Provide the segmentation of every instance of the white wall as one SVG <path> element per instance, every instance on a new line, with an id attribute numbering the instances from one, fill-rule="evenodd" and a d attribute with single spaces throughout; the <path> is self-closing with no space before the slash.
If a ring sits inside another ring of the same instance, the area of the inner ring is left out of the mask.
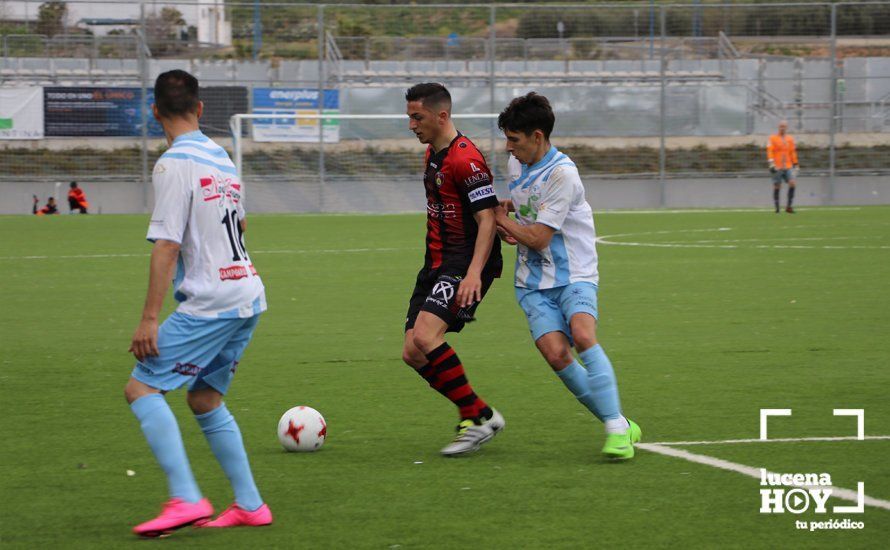
<path id="1" fill-rule="evenodd" d="M 368 212 L 372 213 L 421 211 L 425 202 L 422 186 L 417 178 L 373 182 L 347 179 L 329 182 L 323 188 L 314 180 L 287 181 L 283 177 L 267 182 L 247 182 L 247 204 L 249 212 Z M 666 206 L 670 208 L 721 208 L 744 207 L 763 208 L 766 213 L 772 211 L 772 185 L 767 177 L 759 178 L 692 179 L 667 180 L 665 184 Z M 828 201 L 828 177 L 800 178 L 795 199 L 795 206 L 890 204 L 890 177 L 837 177 L 834 201 Z M 596 179 L 583 177 L 587 191 L 587 198 L 595 211 L 611 209 L 648 209 L 660 207 L 661 187 L 656 180 Z M 87 195 L 93 213 L 143 213 L 153 206 L 153 193 L 137 182 L 111 182 L 95 183 L 78 177 L 78 182 Z M 0 214 L 30 214 L 33 193 L 37 194 L 43 206 L 46 197 L 57 193 L 62 212 L 68 213 L 66 180 L 58 189 L 51 183 L 3 183 L 4 192 L 0 205 Z M 783 206 L 787 190 L 783 188 L 781 198 Z M 499 196 L 506 192 L 498 188 Z"/>

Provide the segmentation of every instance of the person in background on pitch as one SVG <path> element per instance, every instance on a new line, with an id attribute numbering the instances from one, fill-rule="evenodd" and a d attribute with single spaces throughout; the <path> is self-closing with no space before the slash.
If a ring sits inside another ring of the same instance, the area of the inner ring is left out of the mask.
<path id="1" fill-rule="evenodd" d="M 547 98 L 533 92 L 513 100 L 499 116 L 498 123 L 506 138 L 506 151 L 512 155 L 508 162 L 510 201 L 503 201 L 496 211 L 499 235 L 509 244 L 518 246 L 514 282 L 517 301 L 526 314 L 533 339 L 541 354 L 576 399 L 604 424 L 607 437 L 601 452 L 608 458 L 623 460 L 634 457 L 634 445 L 641 439 L 641 430 L 637 424 L 623 416 L 615 374 L 610 361 L 597 339 L 597 320 L 598 262 L 595 244 L 596 236 L 591 207 L 585 199 L 585 188 L 571 159 L 551 145 L 550 136 L 556 120 Z M 572 355 L 572 346 L 577 350 L 579 361 Z M 516 212 L 516 221 L 509 217 L 509 211 Z"/>
<path id="2" fill-rule="evenodd" d="M 133 531 L 142 537 L 158 537 L 194 523 L 203 527 L 258 526 L 272 524 L 272 514 L 256 488 L 238 425 L 222 400 L 231 383 L 239 361 L 266 306 L 264 287 L 242 242 L 246 223 L 242 185 L 226 151 L 200 131 L 198 122 L 203 110 L 197 79 L 185 71 L 173 70 L 160 74 L 155 82 L 153 114 L 163 127 L 169 148 L 156 162 L 152 177 L 156 201 L 146 238 L 153 243 L 148 289 L 142 315 L 129 349 L 138 361 L 123 392 L 159 464 L 167 476 L 170 497 L 159 516 L 136 526 Z M 177 421 L 163 395 L 184 385 L 188 386 L 187 401 L 210 447 L 234 489 L 235 503 L 210 522 L 213 508 L 200 491 L 191 470 Z M 158 327 L 158 317 L 172 278 L 177 309 Z"/>
<path id="3" fill-rule="evenodd" d="M 770 136 L 767 147 L 767 153 L 769 168 L 772 177 L 774 206 L 776 214 L 780 212 L 780 189 L 783 181 L 788 184 L 786 213 L 795 213 L 792 204 L 795 192 L 797 174 L 799 170 L 797 153 L 794 138 L 787 133 L 788 124 L 787 120 L 781 120 L 778 127 L 778 133 Z"/>
<path id="4" fill-rule="evenodd" d="M 88 212 L 89 205 L 84 192 L 78 185 L 76 181 L 70 181 L 70 189 L 68 194 L 69 210 L 72 214 L 75 210 L 79 210 L 81 214 L 87 214 Z"/>
<path id="5" fill-rule="evenodd" d="M 46 205 L 42 208 L 38 209 L 39 200 L 37 196 L 33 194 L 32 214 L 37 215 L 46 215 L 59 214 L 56 202 L 54 197 L 48 197 Z"/>
<path id="6" fill-rule="evenodd" d="M 457 437 L 440 452 L 446 456 L 455 456 L 473 452 L 503 429 L 505 424 L 503 416 L 480 398 L 469 384 L 461 361 L 445 339 L 446 332 L 460 332 L 466 323 L 474 320 L 474 312 L 494 280 L 500 276 L 502 268 L 500 242 L 495 238 L 496 228 L 494 210 L 498 205 L 491 174 L 482 154 L 471 141 L 456 130 L 451 118 L 452 101 L 449 91 L 439 83 L 424 83 L 411 87 L 405 95 L 410 128 L 420 142 L 428 145 L 424 162 L 424 184 L 427 201 L 427 229 L 425 262 L 417 276 L 414 290 L 409 301 L 402 358 L 433 388 L 457 406 L 461 419 L 457 427 Z"/>

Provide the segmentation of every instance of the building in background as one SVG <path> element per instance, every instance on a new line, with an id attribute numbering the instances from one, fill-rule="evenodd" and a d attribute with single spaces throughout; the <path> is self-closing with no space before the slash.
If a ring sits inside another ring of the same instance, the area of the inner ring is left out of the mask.
<path id="1" fill-rule="evenodd" d="M 95 35 L 104 35 L 116 29 L 127 30 L 137 25 L 140 19 L 140 4 L 144 3 L 146 16 L 160 16 L 164 8 L 174 8 L 180 12 L 185 28 L 194 27 L 197 31 L 197 42 L 226 46 L 230 46 L 232 42 L 231 22 L 226 19 L 225 4 L 224 0 L 199 0 L 195 3 L 185 4 L 173 4 L 151 0 L 118 3 L 96 2 L 65 2 L 67 11 L 64 23 L 65 28 L 77 27 L 89 29 Z M 38 14 L 42 1 L 26 1 L 0 0 L 0 19 L 19 22 L 36 29 Z"/>

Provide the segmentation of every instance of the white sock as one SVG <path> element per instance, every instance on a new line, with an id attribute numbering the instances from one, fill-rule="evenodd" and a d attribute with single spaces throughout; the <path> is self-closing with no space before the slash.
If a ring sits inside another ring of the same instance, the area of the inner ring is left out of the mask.
<path id="1" fill-rule="evenodd" d="M 630 426 L 628 420 L 623 416 L 618 417 L 620 418 L 605 420 L 605 430 L 607 434 L 622 434 L 626 432 Z"/>

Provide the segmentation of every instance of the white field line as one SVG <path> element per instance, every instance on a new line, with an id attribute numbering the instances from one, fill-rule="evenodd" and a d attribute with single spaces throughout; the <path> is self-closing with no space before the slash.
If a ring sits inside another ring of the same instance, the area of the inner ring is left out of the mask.
<path id="1" fill-rule="evenodd" d="M 760 480 L 761 476 L 761 469 L 708 456 L 693 453 L 661 444 L 648 443 L 638 443 L 634 447 L 655 453 L 678 458 L 716 468 L 731 471 Z M 838 487 L 832 487 L 831 496 L 854 503 L 858 503 L 858 492 Z M 890 501 L 878 499 L 867 495 L 863 495 L 864 504 L 875 507 L 890 510 Z M 811 487 L 803 484 L 795 484 L 795 486 L 806 489 Z M 777 475 L 776 473 L 767 471 L 767 474 Z M 812 488 L 826 489 L 826 486 Z"/>
<path id="2" fill-rule="evenodd" d="M 832 441 L 852 441 L 859 440 L 857 436 L 842 436 L 838 437 L 813 437 L 791 438 L 775 438 L 763 440 L 754 438 L 748 439 L 737 439 L 706 441 L 680 441 L 656 442 L 651 444 L 662 446 L 712 445 L 725 444 L 758 443 L 787 442 L 809 442 Z M 880 435 L 878 436 L 864 436 L 864 440 L 890 440 L 890 435 Z"/>
<path id="3" fill-rule="evenodd" d="M 303 249 L 281 250 L 270 250 L 250 251 L 250 255 L 257 254 L 311 254 L 318 253 L 327 254 L 350 253 L 380 252 L 416 250 L 411 248 L 354 248 L 350 249 Z M 145 257 L 150 257 L 149 253 L 141 254 L 95 254 L 73 255 L 44 255 L 22 256 L 10 256 L 0 257 L 0 261 L 5 260 L 30 260 L 53 259 L 85 259 L 108 258 Z"/>
<path id="4" fill-rule="evenodd" d="M 837 250 L 862 249 L 875 250 L 890 249 L 890 245 L 803 245 L 781 244 L 754 244 L 760 242 L 786 239 L 791 241 L 802 240 L 821 240 L 871 238 L 876 237 L 809 237 L 771 238 L 759 240 L 755 239 L 701 240 L 678 242 L 614 241 L 618 238 L 647 236 L 652 235 L 665 235 L 682 233 L 723 232 L 732 231 L 730 227 L 683 230 L 671 230 L 629 233 L 600 236 L 596 240 L 597 244 L 624 246 L 664 248 L 695 248 L 738 249 L 743 247 L 757 249 L 814 249 Z M 751 243 L 746 245 L 732 244 L 742 242 Z"/>
<path id="5" fill-rule="evenodd" d="M 597 214 L 619 214 L 623 215 L 642 214 L 675 214 L 698 213 L 731 213 L 762 212 L 773 213 L 773 208 L 738 208 L 734 209 L 728 208 L 705 208 L 701 209 L 684 209 L 642 210 L 599 210 L 594 212 Z M 861 207 L 803 207 L 798 210 L 815 211 L 860 211 Z"/>
<path id="6" fill-rule="evenodd" d="M 771 241 L 814 241 L 837 240 L 877 239 L 881 236 L 836 236 L 834 237 L 788 237 L 766 238 L 733 239 L 719 240 L 715 239 L 705 240 L 686 241 L 689 243 L 696 244 L 719 243 L 735 243 L 748 242 L 759 243 Z"/>
<path id="7" fill-rule="evenodd" d="M 880 246 L 875 246 L 853 245 L 848 246 L 828 245 L 819 246 L 801 245 L 752 245 L 747 247 L 736 245 L 716 245 L 685 243 L 673 243 L 669 242 L 661 243 L 631 242 L 614 242 L 603 239 L 596 242 L 609 245 L 666 248 L 711 248 L 734 249 L 743 248 L 766 249 L 814 249 L 837 250 L 875 250 L 890 249 L 890 245 Z"/>

